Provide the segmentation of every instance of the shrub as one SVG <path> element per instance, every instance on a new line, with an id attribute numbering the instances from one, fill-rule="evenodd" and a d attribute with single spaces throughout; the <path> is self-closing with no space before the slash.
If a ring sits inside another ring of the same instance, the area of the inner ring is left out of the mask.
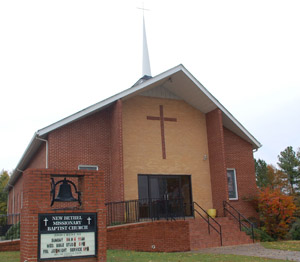
<path id="1" fill-rule="evenodd" d="M 256 240 L 260 240 L 262 242 L 271 242 L 275 240 L 271 237 L 271 236 L 261 229 L 255 228 L 254 231 L 254 235 Z"/>
<path id="2" fill-rule="evenodd" d="M 267 188 L 260 191 L 258 199 L 258 204 L 260 215 L 261 220 L 264 224 L 265 231 L 273 238 L 276 240 L 279 239 L 283 239 L 289 230 L 289 225 L 293 218 L 293 214 L 297 208 L 293 202 L 293 197 L 284 194 L 278 189 L 273 190 L 269 188 Z"/>
<path id="3" fill-rule="evenodd" d="M 300 218 L 298 218 L 293 224 L 289 232 L 290 234 L 292 239 L 295 240 L 300 240 Z"/>
<path id="4" fill-rule="evenodd" d="M 270 242 L 274 241 L 274 239 L 264 231 L 262 229 L 254 228 L 254 239 L 257 240 L 261 241 L 262 242 Z M 252 238 L 252 233 L 250 228 L 243 228 L 242 230 L 248 235 Z"/>

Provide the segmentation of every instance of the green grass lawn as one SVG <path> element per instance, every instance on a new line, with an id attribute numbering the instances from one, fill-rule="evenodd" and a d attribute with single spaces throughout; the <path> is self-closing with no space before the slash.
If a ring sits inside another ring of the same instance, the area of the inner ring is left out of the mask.
<path id="1" fill-rule="evenodd" d="M 266 248 L 273 249 L 277 249 L 291 251 L 300 251 L 300 241 L 279 241 L 275 242 L 262 242 L 261 245 L 262 245 Z"/>
<path id="2" fill-rule="evenodd" d="M 107 255 L 107 262 L 187 262 L 185 261 L 192 262 L 198 261 L 209 262 L 248 262 L 252 261 L 263 262 L 261 261 L 278 262 L 285 260 L 275 260 L 264 258 L 248 257 L 244 256 L 228 255 L 211 254 L 189 253 L 188 252 L 182 253 L 156 253 L 142 252 L 126 251 L 108 250 Z M 19 262 L 19 252 L 0 252 L 0 262 Z"/>
<path id="3" fill-rule="evenodd" d="M 20 260 L 20 252 L 0 252 L 0 262 L 19 262 Z"/>
<path id="4" fill-rule="evenodd" d="M 188 252 L 184 253 L 155 253 L 143 252 L 125 251 L 109 250 L 107 254 L 107 262 L 151 262 L 194 262 L 198 261 L 205 262 L 249 262 L 255 261 L 260 262 L 264 261 L 275 262 L 286 261 L 284 260 L 277 260 L 266 258 L 249 257 L 245 256 L 229 255 L 211 254 L 189 253 Z"/>

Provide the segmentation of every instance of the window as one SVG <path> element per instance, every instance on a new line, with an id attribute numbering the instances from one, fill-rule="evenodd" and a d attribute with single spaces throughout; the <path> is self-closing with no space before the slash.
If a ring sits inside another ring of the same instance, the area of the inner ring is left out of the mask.
<path id="1" fill-rule="evenodd" d="M 98 171 L 98 166 L 94 165 L 79 165 L 78 168 L 80 170 L 91 170 Z"/>
<path id="2" fill-rule="evenodd" d="M 227 169 L 227 176 L 228 186 L 229 200 L 237 200 L 238 198 L 237 185 L 236 178 L 236 174 L 235 169 Z"/>

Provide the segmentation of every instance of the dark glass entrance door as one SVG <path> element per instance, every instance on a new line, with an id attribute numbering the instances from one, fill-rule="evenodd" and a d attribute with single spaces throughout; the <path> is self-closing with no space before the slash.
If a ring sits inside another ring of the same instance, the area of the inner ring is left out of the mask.
<path id="1" fill-rule="evenodd" d="M 153 206 L 147 207 L 152 208 L 152 213 L 159 217 L 163 217 L 164 215 L 179 216 L 191 216 L 191 189 L 190 176 L 186 175 L 139 175 L 138 177 L 139 195 L 140 203 L 142 200 L 146 211 L 146 206 L 151 204 Z"/>
<path id="2" fill-rule="evenodd" d="M 180 185 L 180 176 L 176 177 L 160 176 L 149 176 L 149 198 L 153 199 L 157 199 L 172 200 L 181 198 Z"/>

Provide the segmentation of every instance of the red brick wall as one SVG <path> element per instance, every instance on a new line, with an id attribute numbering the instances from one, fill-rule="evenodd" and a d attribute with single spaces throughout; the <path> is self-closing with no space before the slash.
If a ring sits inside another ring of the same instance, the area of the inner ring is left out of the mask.
<path id="1" fill-rule="evenodd" d="M 226 170 L 225 159 L 225 154 L 224 139 L 222 119 L 222 112 L 218 109 L 216 109 L 206 114 L 207 135 L 208 139 L 209 160 L 211 180 L 212 192 L 213 205 L 216 210 L 217 208 L 217 215 L 223 215 L 223 200 L 228 200 L 227 174 Z"/>
<path id="2" fill-rule="evenodd" d="M 10 241 L 11 240 L 7 241 L 1 241 L 0 244 L 0 252 L 9 251 L 19 251 L 20 249 L 20 240 L 14 240 Z"/>
<path id="3" fill-rule="evenodd" d="M 13 190 L 11 186 L 9 189 L 9 197 L 8 210 L 8 214 L 15 214 L 20 213 L 22 204 L 23 188 L 23 175 L 21 175 L 19 179 L 17 181 L 14 186 Z M 40 148 L 31 160 L 28 166 L 28 168 L 45 168 L 46 166 L 46 147 L 45 142 L 43 142 Z M 13 204 L 13 198 L 15 203 Z M 13 211 L 13 207 L 14 205 L 14 209 Z"/>
<path id="4" fill-rule="evenodd" d="M 155 222 L 150 222 L 135 224 L 111 227 L 107 229 L 107 245 L 108 249 L 120 249 L 140 251 L 157 252 L 169 252 L 190 251 L 189 225 L 189 221 L 157 221 Z M 155 244 L 155 249 L 151 248 Z"/>
<path id="5" fill-rule="evenodd" d="M 107 109 L 69 124 L 50 133 L 48 138 L 49 144 L 49 168 L 78 169 L 78 165 L 98 165 L 100 170 L 104 171 L 106 173 L 110 173 L 109 161 L 110 162 L 109 156 L 110 150 L 110 111 Z"/>
<path id="6" fill-rule="evenodd" d="M 8 214 L 16 214 L 20 213 L 22 203 L 23 189 L 23 175 L 20 176 L 20 177 L 14 185 L 14 188 L 10 187 L 8 203 Z"/>
<path id="7" fill-rule="evenodd" d="M 110 109 L 106 109 L 99 112 L 67 125 L 52 132 L 48 135 L 49 151 L 49 168 L 78 169 L 78 165 L 97 165 L 102 172 L 103 170 L 107 177 L 106 180 L 106 184 L 111 173 L 110 166 L 111 160 L 110 156 L 111 150 L 110 113 Z M 107 193 L 110 193 L 110 188 L 106 186 Z"/>
<path id="8" fill-rule="evenodd" d="M 255 176 L 255 170 L 252 145 L 224 127 L 225 154 L 226 158 L 226 168 L 234 168 L 236 172 L 237 185 L 238 195 L 238 200 L 231 200 L 230 203 L 236 208 L 244 215 L 247 217 L 256 217 L 257 214 L 250 202 L 243 200 L 245 197 L 254 196 L 257 191 Z"/>
<path id="9" fill-rule="evenodd" d="M 98 231 L 98 256 L 89 258 L 79 259 L 83 262 L 95 262 L 106 261 L 106 217 L 104 199 L 105 199 L 104 182 L 104 174 L 103 172 L 76 170 L 41 169 L 40 169 L 28 169 L 23 173 L 24 179 L 24 192 L 23 196 L 24 200 L 24 204 L 21 213 L 21 261 L 27 260 L 29 262 L 37 261 L 38 253 L 38 213 L 70 213 L 97 212 L 97 217 L 98 221 L 97 225 Z M 50 206 L 51 201 L 50 198 L 49 193 L 51 189 L 50 184 L 51 175 L 83 175 L 80 186 L 78 185 L 82 193 L 82 205 L 77 207 L 76 209 L 62 210 L 58 210 Z M 42 260 L 45 261 L 61 261 L 63 260 Z M 64 261 L 75 261 L 75 259 L 69 259 Z"/>
<path id="10" fill-rule="evenodd" d="M 124 182 L 123 159 L 123 139 L 122 134 L 123 136 L 122 129 L 122 101 L 118 100 L 114 105 L 111 112 L 111 166 L 110 170 L 112 175 L 108 176 L 107 186 L 109 186 L 110 190 L 108 194 L 108 202 L 123 201 L 124 199 Z"/>
<path id="11" fill-rule="evenodd" d="M 97 165 L 101 171 L 105 172 L 106 194 L 106 202 L 113 201 L 120 201 L 124 199 L 124 184 L 123 165 L 122 110 L 122 103 L 120 99 L 110 107 L 104 110 L 69 124 L 52 132 L 47 136 L 49 148 L 48 162 L 49 168 L 78 169 L 78 165 Z M 46 147 L 43 141 L 41 146 L 30 162 L 27 168 L 46 168 Z M 20 211 L 16 206 L 21 204 L 17 202 L 17 195 L 21 200 L 22 190 L 22 179 L 15 186 L 15 213 Z M 10 190 L 10 198 L 13 198 L 12 190 Z M 12 211 L 12 204 L 9 210 Z"/>
<path id="12" fill-rule="evenodd" d="M 40 148 L 31 160 L 27 168 L 46 168 L 46 142 L 42 142 L 42 143 Z"/>

